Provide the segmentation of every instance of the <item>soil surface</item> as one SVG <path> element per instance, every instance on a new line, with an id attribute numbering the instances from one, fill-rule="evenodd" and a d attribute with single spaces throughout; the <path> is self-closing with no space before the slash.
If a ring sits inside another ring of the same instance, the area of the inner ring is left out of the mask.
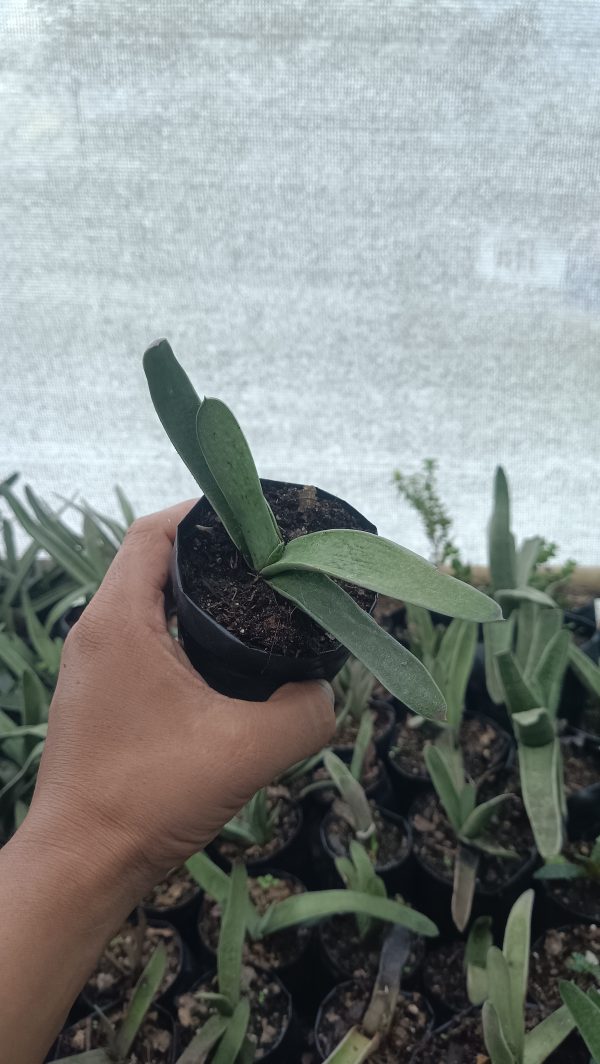
<path id="1" fill-rule="evenodd" d="M 375 835 L 365 843 L 365 848 L 377 871 L 383 871 L 402 861 L 408 855 L 410 848 L 409 836 L 402 820 L 397 823 L 384 817 L 372 801 L 370 804 L 376 829 Z M 351 841 L 354 837 L 354 831 L 346 819 L 336 814 L 335 810 L 327 816 L 323 826 L 323 831 L 331 852 L 336 856 L 348 856 Z"/>
<path id="2" fill-rule="evenodd" d="M 259 969 L 277 971 L 296 962 L 303 953 L 312 932 L 308 927 L 298 927 L 275 933 L 260 941 L 247 941 L 244 946 L 244 962 Z M 251 899 L 260 914 L 265 913 L 270 904 L 282 901 L 289 897 L 305 892 L 305 886 L 291 877 L 268 874 L 247 880 Z M 198 922 L 198 929 L 201 940 L 212 952 L 216 954 L 221 920 L 221 909 L 217 902 L 205 895 L 203 899 Z"/>
<path id="3" fill-rule="evenodd" d="M 259 972 L 245 965 L 242 970 L 242 984 L 250 1002 L 250 1023 L 247 1036 L 257 1047 L 255 1060 L 259 1061 L 277 1044 L 288 1026 L 290 1011 L 290 1000 L 284 989 L 277 979 L 267 973 Z M 181 995 L 177 999 L 177 1016 L 182 1029 L 181 1034 L 181 1049 L 188 1045 L 194 1035 L 217 1010 L 199 996 L 200 991 L 218 992 L 216 976 L 196 985 L 194 990 Z"/>
<path id="4" fill-rule="evenodd" d="M 275 805 L 279 806 L 278 822 L 273 836 L 266 844 L 246 846 L 240 843 L 219 837 L 215 839 L 213 845 L 222 857 L 232 862 L 236 859 L 240 859 L 247 863 L 267 859 L 276 854 L 292 841 L 302 825 L 302 812 L 300 807 L 292 800 L 288 789 L 279 785 L 274 785 L 267 788 L 268 805 L 270 812 Z"/>
<path id="5" fill-rule="evenodd" d="M 423 984 L 425 992 L 430 1000 L 439 1002 L 452 1011 L 458 1013 L 468 1008 L 470 1004 L 467 994 L 466 977 L 464 966 L 464 956 L 465 950 L 463 942 L 446 942 L 427 953 L 423 969 Z"/>
<path id="6" fill-rule="evenodd" d="M 394 724 L 396 715 L 392 704 L 372 699 L 370 705 L 371 710 L 374 714 L 374 720 L 373 737 L 375 741 L 380 741 Z M 358 733 L 360 722 L 348 715 L 333 738 L 332 743 L 333 748 L 337 752 L 344 748 L 348 749 L 354 746 Z"/>
<path id="7" fill-rule="evenodd" d="M 577 878 L 579 879 L 544 880 L 544 887 L 550 897 L 576 915 L 581 915 L 600 924 L 600 880 L 589 878 Z M 593 842 L 580 841 L 576 843 L 568 843 L 563 850 L 564 856 L 575 863 L 574 859 L 578 856 L 590 857 L 593 846 Z"/>
<path id="8" fill-rule="evenodd" d="M 311 657 L 336 648 L 339 644 L 301 610 L 278 594 L 248 567 L 208 502 L 201 526 L 186 542 L 185 549 L 179 551 L 183 587 L 192 600 L 216 621 L 248 646 L 290 657 Z M 342 502 L 324 498 L 312 487 L 296 488 L 291 486 L 272 488 L 264 486 L 264 492 L 286 542 L 311 532 L 331 528 L 361 529 L 362 525 Z M 370 610 L 375 596 L 371 592 L 340 581 L 342 586 L 363 609 Z"/>
<path id="9" fill-rule="evenodd" d="M 574 982 L 585 991 L 600 986 L 600 925 L 590 925 L 584 924 L 558 930 L 549 930 L 534 947 L 531 954 L 529 987 L 532 998 L 541 1006 L 550 1009 L 558 1008 L 562 1003 L 559 991 L 559 980 L 569 980 Z M 589 970 L 579 971 L 579 960 L 583 960 Z M 596 976 L 593 969 L 597 969 Z"/>
<path id="10" fill-rule="evenodd" d="M 510 737 L 490 721 L 485 721 L 480 718 L 467 718 L 462 721 L 459 733 L 459 740 L 463 753 L 466 774 L 475 780 L 479 779 L 485 772 L 499 764 L 506 755 L 510 742 Z M 424 757 L 425 745 L 434 741 L 439 735 L 439 730 L 435 725 L 412 714 L 407 714 L 404 720 L 400 722 L 395 732 L 389 756 L 394 765 L 407 776 L 429 780 Z"/>
<path id="11" fill-rule="evenodd" d="M 172 1059 L 173 1037 L 172 1032 L 161 1027 L 156 1010 L 150 1010 L 127 1058 L 129 1064 L 168 1064 Z M 106 1035 L 99 1016 L 94 1014 L 81 1020 L 62 1034 L 58 1046 L 58 1058 L 75 1055 L 93 1049 L 106 1048 Z M 117 1026 L 123 1019 L 123 1009 L 115 1009 L 108 1013 L 108 1019 Z"/>
<path id="12" fill-rule="evenodd" d="M 478 1010 L 474 1015 L 457 1017 L 455 1020 L 434 1032 L 419 1046 L 411 1059 L 410 1064 L 491 1064 L 485 1048 L 480 1014 Z M 589 1056 L 580 1038 L 571 1036 L 568 1040 L 546 1059 L 546 1064 L 588 1064 Z M 527 1029 L 537 1025 L 541 1018 L 538 1010 L 529 1009 L 526 1024 Z"/>
<path id="13" fill-rule="evenodd" d="M 600 751 L 595 751 L 587 747 L 579 747 L 567 740 L 562 744 L 563 752 L 565 792 L 569 796 L 584 788 L 600 784 Z"/>
<path id="14" fill-rule="evenodd" d="M 341 981 L 352 979 L 357 980 L 367 979 L 373 981 L 377 974 L 383 941 L 390 927 L 380 921 L 374 921 L 371 929 L 364 939 L 360 939 L 355 919 L 352 914 L 342 914 L 325 921 L 320 928 L 320 936 L 322 945 Z M 414 974 L 422 962 L 425 948 L 423 939 L 413 935 L 413 945 L 403 972 L 404 981 Z"/>
<path id="15" fill-rule="evenodd" d="M 436 795 L 426 794 L 417 798 L 412 808 L 411 819 L 414 835 L 414 852 L 425 867 L 448 883 L 452 885 L 456 842 L 455 834 Z M 515 851 L 518 855 L 518 859 L 499 858 L 481 854 L 477 882 L 478 888 L 495 891 L 510 881 L 530 855 L 531 839 L 527 826 L 523 824 L 522 812 L 515 798 L 500 809 L 491 822 L 489 832 L 499 846 Z"/>
<path id="16" fill-rule="evenodd" d="M 167 965 L 165 974 L 156 996 L 164 994 L 173 984 L 179 972 L 182 958 L 181 940 L 175 929 L 169 926 L 163 927 L 154 927 L 149 923 L 146 927 L 141 946 L 141 960 L 139 954 L 139 941 L 140 929 L 131 923 L 126 923 L 108 945 L 101 956 L 95 970 L 84 987 L 83 993 L 89 1002 L 101 1004 L 114 1001 L 132 986 L 158 944 L 163 943 L 167 954 Z"/>
<path id="17" fill-rule="evenodd" d="M 164 910 L 183 905 L 192 899 L 200 890 L 200 886 L 184 866 L 170 871 L 167 876 L 148 893 L 143 902 L 145 907 L 160 910 Z"/>
<path id="18" fill-rule="evenodd" d="M 420 994 L 403 993 L 399 998 L 392 1026 L 384 1042 L 374 1054 L 369 1057 L 369 1064 L 396 1064 L 400 1061 L 408 1061 L 414 1048 L 426 1034 L 431 1022 L 431 1012 L 425 998 Z M 372 986 L 371 982 L 351 982 L 336 987 L 327 1000 L 327 1007 L 323 1009 L 317 1033 L 317 1044 L 324 1060 L 330 1054 L 352 1026 L 359 1025 L 368 1006 Z"/>

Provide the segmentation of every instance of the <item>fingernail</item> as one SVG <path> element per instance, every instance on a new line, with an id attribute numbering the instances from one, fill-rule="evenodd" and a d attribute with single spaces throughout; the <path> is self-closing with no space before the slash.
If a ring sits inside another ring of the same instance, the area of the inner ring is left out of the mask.
<path id="1" fill-rule="evenodd" d="M 327 694 L 331 702 L 333 707 L 335 703 L 335 698 L 333 689 L 331 685 L 327 680 L 323 679 L 319 679 L 317 682 L 321 685 L 323 689 Z"/>

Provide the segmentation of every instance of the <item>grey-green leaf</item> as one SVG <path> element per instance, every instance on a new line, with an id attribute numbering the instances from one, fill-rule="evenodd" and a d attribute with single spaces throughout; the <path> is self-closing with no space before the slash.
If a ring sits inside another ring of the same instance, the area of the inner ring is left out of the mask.
<path id="1" fill-rule="evenodd" d="M 393 694 L 417 714 L 435 720 L 444 720 L 446 706 L 441 692 L 423 665 L 395 639 L 386 632 L 336 583 L 320 573 L 298 572 L 289 571 L 269 578 L 269 582 L 276 591 L 295 603 L 367 666 L 388 691 Z"/>
<path id="2" fill-rule="evenodd" d="M 547 1017 L 535 1028 L 526 1034 L 523 1055 L 523 1064 L 544 1064 L 554 1051 L 573 1030 L 575 1023 L 567 1007 L 563 1006 Z"/>
<path id="3" fill-rule="evenodd" d="M 470 585 L 441 572 L 424 559 L 396 543 L 368 532 L 344 529 L 329 529 L 299 537 L 287 543 L 280 559 L 265 569 L 263 576 L 268 577 L 291 570 L 317 571 L 353 584 L 449 615 L 480 622 L 501 620 L 501 610 L 496 602 Z"/>
<path id="4" fill-rule="evenodd" d="M 600 1007 L 591 996 L 587 995 L 581 988 L 572 983 L 561 981 L 560 986 L 560 992 L 563 1000 L 578 1028 L 594 1060 L 600 1061 Z"/>
<path id="5" fill-rule="evenodd" d="M 435 924 L 424 915 L 400 903 L 384 897 L 380 897 L 351 890 L 336 889 L 324 891 L 314 891 L 295 895 L 271 906 L 261 921 L 261 937 L 301 924 L 323 919 L 337 913 L 361 913 L 384 922 L 398 924 L 419 935 L 426 937 L 435 937 L 438 932 Z"/>
<path id="6" fill-rule="evenodd" d="M 490 575 L 493 589 L 504 588 L 514 588 L 517 582 L 517 572 L 515 542 L 510 527 L 510 500 L 508 482 L 503 469 L 499 466 L 496 470 L 494 485 L 494 498 L 493 509 L 488 530 L 488 540 Z"/>

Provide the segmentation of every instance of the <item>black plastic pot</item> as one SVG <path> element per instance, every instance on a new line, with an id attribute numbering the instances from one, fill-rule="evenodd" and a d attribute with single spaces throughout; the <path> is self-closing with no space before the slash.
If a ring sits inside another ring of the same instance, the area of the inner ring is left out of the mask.
<path id="1" fill-rule="evenodd" d="M 280 1032 L 278 1040 L 266 1054 L 255 1057 L 256 1061 L 265 1062 L 265 1064 L 288 1064 L 300 1058 L 299 1029 L 293 1009 L 291 996 L 277 975 L 270 973 L 269 978 L 277 982 L 287 1001 L 286 1023 L 284 1029 Z M 188 992 L 192 993 L 204 987 L 210 988 L 215 972 L 213 970 L 192 986 Z M 180 1054 L 191 1039 L 184 1034 L 185 1029 L 177 1023 L 176 1028 L 178 1034 L 179 1052 Z M 178 1007 L 178 1001 L 175 1001 L 175 1011 Z"/>
<path id="2" fill-rule="evenodd" d="M 468 928 L 460 936 L 453 922 L 451 914 L 451 902 L 453 890 L 452 870 L 447 878 L 440 876 L 425 864 L 417 852 L 413 851 L 415 867 L 415 895 L 418 899 L 418 908 L 437 925 L 441 935 L 454 938 L 467 936 Z M 487 915 L 492 917 L 495 933 L 501 934 L 512 906 L 525 888 L 538 862 L 537 851 L 533 848 L 526 859 L 521 862 L 512 876 L 496 890 L 485 889 L 480 886 L 476 887 L 470 923 L 478 916 Z M 412 825 L 412 818 L 420 809 L 416 808 L 411 813 L 410 820 Z"/>
<path id="3" fill-rule="evenodd" d="M 392 896 L 397 893 L 407 896 L 413 884 L 414 865 L 412 858 L 412 829 L 407 819 L 385 808 L 378 807 L 379 812 L 385 822 L 395 824 L 403 830 L 406 836 L 408 845 L 407 853 L 400 859 L 386 865 L 375 864 L 375 870 L 385 883 L 388 895 Z M 329 825 L 335 814 L 331 811 L 324 817 L 319 830 L 319 844 L 323 858 L 321 862 L 321 883 L 324 888 L 339 888 L 345 886 L 335 867 L 335 859 L 337 855 L 330 846 L 327 834 Z"/>
<path id="4" fill-rule="evenodd" d="M 251 700 L 265 700 L 280 686 L 286 682 L 322 678 L 331 680 L 349 657 L 349 652 L 341 644 L 317 656 L 292 658 L 247 646 L 218 623 L 207 613 L 194 603 L 184 590 L 180 568 L 180 555 L 197 524 L 202 524 L 206 514 L 212 509 L 206 497 L 202 497 L 178 526 L 171 566 L 173 591 L 177 613 L 180 640 L 193 666 L 213 688 L 232 697 Z M 342 503 L 364 531 L 376 534 L 377 528 L 351 506 L 331 494 L 316 488 L 317 497 L 335 500 Z M 269 488 L 291 486 L 300 489 L 302 485 L 289 485 L 284 482 L 263 480 L 263 486 Z M 373 595 L 372 611 L 377 596 Z"/>
<path id="5" fill-rule="evenodd" d="M 573 837 L 585 837 L 598 824 L 600 817 L 600 748 L 595 741 L 585 734 L 573 729 L 569 734 L 562 739 L 563 752 L 568 751 L 572 754 L 590 757 L 594 760 L 597 766 L 598 782 L 582 788 L 569 795 L 567 799 L 567 803 L 569 834 Z"/>
<path id="6" fill-rule="evenodd" d="M 169 1013 L 158 1005 L 152 1004 L 151 1011 L 156 1012 L 158 1016 L 156 1027 L 170 1032 L 172 1037 L 171 1044 L 171 1049 L 166 1059 L 166 1064 L 174 1064 L 178 1055 L 178 1041 L 174 1022 Z M 72 1032 L 72 1028 L 78 1025 L 74 1023 L 70 1023 L 59 1036 L 46 1059 L 48 1061 L 57 1061 L 67 1055 L 67 1045 L 66 1041 Z M 86 1015 L 91 1017 L 96 1014 L 88 1012 Z M 81 1051 L 78 1050 L 70 1056 L 75 1055 Z M 119 1003 L 111 1007 L 117 1007 Z"/>
<path id="7" fill-rule="evenodd" d="M 330 921 L 324 921 L 318 928 L 317 936 L 320 960 L 320 964 L 329 977 L 330 986 L 356 979 L 355 971 L 340 963 L 339 958 L 335 956 L 329 947 L 324 933 Z M 425 940 L 420 936 L 412 935 L 412 951 L 414 955 L 414 964 L 404 966 L 402 977 L 402 986 L 406 989 L 412 989 L 417 987 L 425 954 Z M 355 958 L 357 966 L 361 964 L 361 945 L 357 942 Z M 389 925 L 380 925 L 383 936 Z M 377 973 L 375 971 L 370 973 L 370 977 L 373 981 Z M 352 915 L 348 913 L 348 919 L 355 920 Z"/>
<path id="8" fill-rule="evenodd" d="M 177 930 L 164 919 L 148 919 L 148 927 L 168 928 L 173 932 L 179 947 L 180 959 L 174 980 L 166 990 L 160 992 L 155 999 L 155 1003 L 167 1007 L 171 1004 L 177 994 L 182 992 L 198 975 L 197 967 L 190 950 Z M 89 992 L 85 986 L 82 990 L 79 999 L 82 1005 L 88 1012 L 94 1010 L 98 1006 L 104 1010 L 109 1007 L 113 1007 L 123 998 L 123 985 L 119 984 L 113 993 L 95 995 Z M 130 922 L 135 923 L 137 919 L 137 913 L 133 912 L 130 918 Z"/>
<path id="9" fill-rule="evenodd" d="M 301 803 L 295 803 L 299 814 L 298 824 L 293 834 L 276 849 L 263 858 L 245 859 L 243 851 L 239 855 L 240 859 L 244 860 L 249 875 L 254 877 L 267 874 L 274 865 L 286 872 L 301 878 L 306 868 L 308 853 L 308 844 L 304 821 L 304 815 Z M 210 856 L 219 866 L 229 872 L 232 866 L 231 861 L 221 851 L 215 841 L 206 849 Z"/>
<path id="10" fill-rule="evenodd" d="M 197 920 L 203 893 L 199 885 L 193 896 L 176 905 L 162 907 L 153 905 L 149 903 L 143 903 L 144 910 L 150 921 L 165 921 L 173 926 L 178 931 L 185 943 L 194 943 L 196 938 Z"/>
<path id="11" fill-rule="evenodd" d="M 65 639 L 72 628 L 81 617 L 85 609 L 85 604 L 70 607 L 59 619 L 53 629 L 53 635 Z"/>
<path id="12" fill-rule="evenodd" d="M 329 1010 L 334 1006 L 334 1002 L 340 991 L 353 985 L 364 993 L 364 1003 L 366 1011 L 371 994 L 373 984 L 368 982 L 357 982 L 350 980 L 336 986 L 329 992 L 320 1005 L 315 1022 L 315 1047 L 320 1060 L 324 1061 L 331 1049 L 326 1043 L 321 1032 L 324 1018 Z M 428 1016 L 427 1031 L 431 1030 L 433 1023 L 433 1013 L 429 1004 L 426 999 L 422 998 L 422 1005 Z M 401 991 L 398 1000 L 399 1007 L 403 999 L 410 999 L 414 995 L 409 991 Z"/>
<path id="13" fill-rule="evenodd" d="M 285 961 L 269 970 L 275 973 L 292 996 L 295 1006 L 304 1009 L 311 1004 L 316 1007 L 320 996 L 314 994 L 315 973 L 314 928 L 303 924 L 296 929 L 300 948 L 296 957 L 289 961 Z M 207 968 L 214 969 L 216 962 L 216 953 L 202 933 L 199 911 L 196 923 L 196 932 L 204 955 L 208 961 Z M 304 885 L 301 880 L 287 872 L 272 867 L 265 873 L 279 879 L 290 880 L 303 887 Z M 253 958 L 253 967 L 260 967 Z M 293 928 L 285 934 L 293 933 Z"/>

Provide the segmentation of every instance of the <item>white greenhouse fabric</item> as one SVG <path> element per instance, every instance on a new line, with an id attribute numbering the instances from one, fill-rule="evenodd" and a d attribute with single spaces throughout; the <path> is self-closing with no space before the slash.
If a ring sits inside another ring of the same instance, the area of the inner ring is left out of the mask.
<path id="1" fill-rule="evenodd" d="M 166 334 L 200 390 L 229 401 L 247 432 L 262 474 L 316 483 L 349 499 L 390 534 L 417 550 L 426 548 L 417 521 L 394 494 L 392 469 L 414 470 L 424 456 L 439 457 L 441 482 L 466 555 L 483 561 L 493 468 L 501 460 L 512 478 L 517 533 L 542 532 L 583 563 L 598 563 L 600 514 L 600 2 L 479 0 L 2 0 L 0 7 L 0 292 L 3 451 L 1 475 L 17 469 L 47 498 L 79 490 L 96 505 L 113 509 L 112 484 L 120 481 L 141 513 L 193 494 L 193 483 L 169 446 L 149 402 L 139 359 L 154 337 Z"/>

